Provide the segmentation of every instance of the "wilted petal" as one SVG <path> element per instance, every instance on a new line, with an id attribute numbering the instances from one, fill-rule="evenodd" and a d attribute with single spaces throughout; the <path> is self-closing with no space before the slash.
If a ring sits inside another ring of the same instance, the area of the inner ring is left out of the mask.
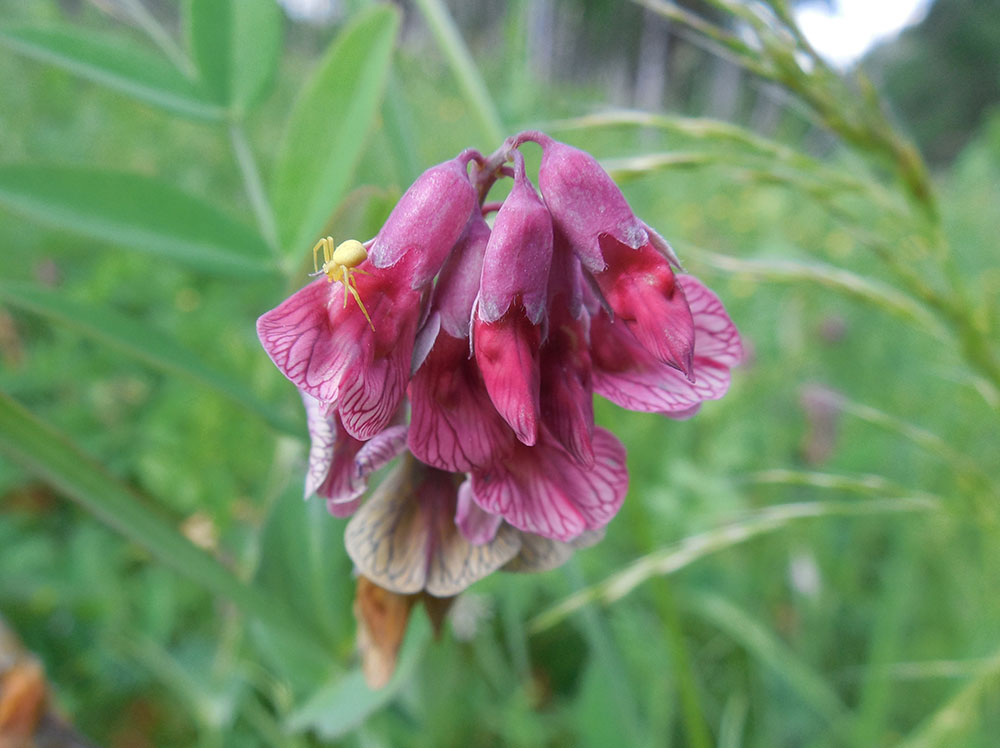
<path id="1" fill-rule="evenodd" d="M 409 460 L 403 462 L 380 486 L 349 522 L 345 535 L 345 545 L 350 556 L 361 572 L 382 587 L 400 594 L 410 594 L 425 590 L 432 595 L 443 597 L 457 594 L 477 580 L 496 570 L 516 555 L 520 546 L 518 534 L 511 528 L 501 529 L 489 543 L 473 546 L 461 535 L 454 522 L 457 499 L 455 477 Z"/>
<path id="2" fill-rule="evenodd" d="M 571 544 L 555 540 L 530 533 L 521 533 L 521 547 L 519 553 L 503 567 L 504 571 L 520 573 L 536 573 L 552 570 L 562 565 L 572 556 L 573 548 Z"/>
<path id="3" fill-rule="evenodd" d="M 691 417 L 703 401 L 720 398 L 727 391 L 730 381 L 730 367 L 741 359 L 742 349 L 738 333 L 715 294 L 691 276 L 678 276 L 678 282 L 689 296 L 695 332 L 692 381 L 673 368 L 655 359 L 635 338 L 629 331 L 602 313 L 592 318 L 591 333 L 595 391 L 624 408 L 644 412 L 661 412 L 676 418 Z"/>
<path id="4" fill-rule="evenodd" d="M 529 446 L 535 443 L 538 434 L 540 377 L 538 355 L 541 332 L 525 315 L 520 308 L 514 307 L 505 316 L 491 324 L 476 317 L 473 339 L 476 360 L 487 391 L 497 411 L 514 431 L 520 441 Z"/>
<path id="5" fill-rule="evenodd" d="M 609 432 L 598 427 L 593 436 L 594 464 L 589 468 L 582 466 L 548 436 L 532 448 L 516 446 L 514 454 L 508 459 L 486 470 L 472 472 L 472 486 L 476 502 L 488 512 L 501 515 L 508 523 L 523 531 L 562 541 L 572 540 L 586 530 L 602 528 L 618 511 L 626 493 L 628 480 L 624 446 Z"/>

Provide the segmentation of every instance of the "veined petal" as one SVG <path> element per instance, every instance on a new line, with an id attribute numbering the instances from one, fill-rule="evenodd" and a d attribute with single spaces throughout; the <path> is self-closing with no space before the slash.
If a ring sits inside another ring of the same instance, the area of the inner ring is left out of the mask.
<path id="1" fill-rule="evenodd" d="M 593 276 L 610 307 L 648 351 L 659 360 L 682 371 L 687 376 L 691 375 L 694 338 L 693 318 L 683 288 L 677 283 L 668 261 L 649 244 L 634 249 L 606 236 L 601 238 L 601 246 L 608 264 L 608 270 Z"/>
<path id="2" fill-rule="evenodd" d="M 661 412 L 678 419 L 692 416 L 702 401 L 723 397 L 730 384 L 730 367 L 742 358 L 742 350 L 738 333 L 715 294 L 691 276 L 678 276 L 678 281 L 690 295 L 695 335 L 692 365 L 692 381 L 673 368 L 655 359 L 624 326 L 602 314 L 594 315 L 591 326 L 591 349 L 594 365 L 593 379 L 595 391 L 623 408 L 643 412 Z"/>
<path id="3" fill-rule="evenodd" d="M 496 411 L 484 385 L 475 361 L 470 358 L 468 340 L 453 337 L 446 332 L 441 332 L 427 359 L 410 381 L 411 422 L 408 439 L 410 451 L 425 464 L 451 472 L 465 472 L 477 467 L 482 467 L 510 453 L 513 447 L 514 434 Z"/>
<path id="4" fill-rule="evenodd" d="M 332 463 L 335 445 L 338 434 L 333 420 L 327 416 L 327 408 L 319 401 L 307 394 L 300 392 L 306 412 L 308 430 L 310 438 L 310 446 L 304 492 L 304 498 L 307 499 L 314 494 L 325 481 Z"/>
<path id="5" fill-rule="evenodd" d="M 542 420 L 552 434 L 575 459 L 585 466 L 593 465 L 594 457 L 591 441 L 594 428 L 592 375 L 586 318 L 572 319 L 564 297 L 559 295 L 550 307 L 550 322 L 549 335 L 543 346 L 540 357 L 540 371 L 541 375 L 540 398 Z"/>
<path id="6" fill-rule="evenodd" d="M 409 374 L 421 294 L 411 289 L 405 280 L 367 264 L 350 278 L 371 319 L 370 326 L 356 300 L 349 296 L 345 301 L 343 285 L 321 278 L 311 283 L 259 318 L 257 325 L 258 334 L 267 353 L 282 372 L 305 393 L 336 408 L 340 413 L 344 426 L 355 438 L 366 440 L 383 429 L 390 421 L 402 399 Z"/>
<path id="7" fill-rule="evenodd" d="M 489 542 L 475 546 L 466 541 L 455 525 L 456 489 L 455 476 L 409 460 L 401 464 L 387 479 L 349 522 L 345 534 L 345 547 L 361 573 L 383 587 L 399 594 L 411 594 L 424 590 L 434 596 L 443 597 L 457 594 L 477 580 L 496 570 L 516 555 L 520 547 L 520 536 L 511 527 L 501 528 Z"/>
<path id="8" fill-rule="evenodd" d="M 355 458 L 355 470 L 362 478 L 366 478 L 386 465 L 406 450 L 407 434 L 407 425 L 395 425 L 387 428 L 362 445 Z"/>
<path id="9" fill-rule="evenodd" d="M 280 371 L 302 391 L 320 401 L 331 402 L 337 400 L 340 378 L 348 361 L 340 351 L 346 348 L 354 348 L 364 320 L 352 325 L 345 320 L 336 319 L 342 324 L 335 325 L 331 317 L 337 317 L 339 306 L 330 302 L 343 292 L 340 283 L 330 284 L 324 277 L 312 282 L 260 317 L 257 322 L 257 332 L 265 350 Z"/>
<path id="10" fill-rule="evenodd" d="M 695 341 L 694 354 L 696 358 L 709 359 L 721 366 L 734 367 L 743 361 L 742 343 L 738 331 L 726 311 L 718 296 L 693 275 L 678 275 L 677 280 L 684 290 L 693 318 L 695 329 Z"/>
<path id="11" fill-rule="evenodd" d="M 473 339 L 476 360 L 487 391 L 497 411 L 514 431 L 520 441 L 529 446 L 535 443 L 538 434 L 540 378 L 538 358 L 538 350 L 541 334 L 539 328 L 532 324 L 520 307 L 516 306 L 496 322 L 490 323 L 476 317 Z"/>
<path id="12" fill-rule="evenodd" d="M 533 449 L 518 445 L 510 458 L 486 470 L 472 472 L 472 485 L 475 501 L 488 512 L 500 515 L 509 523 L 520 530 L 556 540 L 569 541 L 587 530 L 603 527 L 618 511 L 626 493 L 628 480 L 624 446 L 609 432 L 598 427 L 593 436 L 594 464 L 589 468 L 582 466 L 547 435 Z"/>

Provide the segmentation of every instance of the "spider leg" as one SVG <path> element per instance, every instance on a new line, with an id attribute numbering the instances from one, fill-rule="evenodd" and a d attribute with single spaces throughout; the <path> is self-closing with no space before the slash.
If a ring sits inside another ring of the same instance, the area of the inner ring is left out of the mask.
<path id="1" fill-rule="evenodd" d="M 350 292 L 354 294 L 357 299 L 357 291 L 351 286 L 350 269 L 345 266 L 341 265 L 338 269 L 340 277 L 344 287 L 344 301 L 343 308 L 346 308 L 348 301 L 348 293 Z"/>
<path id="2" fill-rule="evenodd" d="M 345 281 L 345 298 L 348 291 L 354 298 L 372 330 L 374 332 L 374 325 L 365 306 L 362 301 L 358 292 L 355 286 L 351 284 L 348 277 Z"/>

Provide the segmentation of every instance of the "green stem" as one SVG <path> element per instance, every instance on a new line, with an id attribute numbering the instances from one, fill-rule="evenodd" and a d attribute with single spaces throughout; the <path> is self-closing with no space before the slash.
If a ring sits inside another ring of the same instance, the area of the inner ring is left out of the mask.
<path id="1" fill-rule="evenodd" d="M 230 123 L 228 130 L 231 144 L 236 161 L 239 167 L 245 189 L 261 233 L 280 267 L 285 270 L 283 259 L 280 252 L 277 227 L 272 207 L 265 190 L 255 158 L 247 140 L 243 127 L 238 123 Z"/>
<path id="2" fill-rule="evenodd" d="M 460 87 L 464 93 L 480 123 L 481 132 L 485 140 L 491 144 L 500 143 L 505 136 L 505 129 L 495 105 L 472 57 L 447 9 L 442 0 L 415 0 L 436 41 L 447 59 Z"/>

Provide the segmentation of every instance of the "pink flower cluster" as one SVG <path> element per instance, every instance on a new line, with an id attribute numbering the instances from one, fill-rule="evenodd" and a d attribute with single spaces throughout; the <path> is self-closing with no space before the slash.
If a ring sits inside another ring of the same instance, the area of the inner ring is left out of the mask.
<path id="1" fill-rule="evenodd" d="M 497 568 L 546 568 L 566 558 L 570 545 L 593 540 L 620 508 L 628 487 L 624 447 L 610 432 L 593 424 L 594 392 L 628 409 L 687 419 L 707 400 L 723 396 L 742 351 L 738 333 L 715 294 L 692 276 L 680 274 L 678 261 L 666 241 L 634 215 L 618 187 L 591 155 L 534 131 L 510 138 L 489 158 L 471 150 L 426 171 L 405 193 L 376 237 L 365 244 L 367 259 L 336 282 L 321 276 L 257 320 L 258 335 L 272 361 L 303 393 L 312 443 L 305 494 L 322 494 L 337 517 L 357 513 L 347 529 L 347 549 L 363 573 L 395 592 L 449 595 Z M 406 450 L 412 455 L 363 507 L 361 502 L 369 475 Z M 519 147 L 530 140 L 543 148 L 537 190 L 529 180 Z M 493 184 L 511 177 L 511 191 L 499 206 L 485 201 Z M 343 283 L 352 283 L 372 322 L 354 299 L 347 303 Z"/>

